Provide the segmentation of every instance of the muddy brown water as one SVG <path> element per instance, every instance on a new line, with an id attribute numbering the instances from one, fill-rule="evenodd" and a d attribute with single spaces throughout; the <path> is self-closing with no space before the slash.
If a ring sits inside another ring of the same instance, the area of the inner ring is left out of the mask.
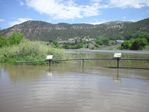
<path id="1" fill-rule="evenodd" d="M 0 65 L 0 112 L 149 112 L 149 62 L 145 61 L 132 61 L 128 60 L 124 61 L 120 61 L 120 69 L 112 68 L 116 66 L 116 61 L 112 60 L 112 61 L 101 60 L 89 61 L 85 61 L 84 66 L 83 67 L 80 61 L 76 61 L 66 62 L 58 64 L 54 64 L 51 66 L 42 66 L 20 65 Z M 94 53 L 84 52 L 86 53 L 74 52 L 70 58 L 113 58 L 113 52 L 107 53 Z M 127 54 L 123 53 L 121 58 L 148 58 L 149 54 L 139 54 L 131 53 Z M 144 69 L 136 69 L 138 68 L 146 68 Z"/>
<path id="2" fill-rule="evenodd" d="M 149 99 L 149 70 L 145 69 L 129 69 L 119 68 L 121 69 L 109 68 L 100 66 L 99 62 L 89 63 L 86 62 L 84 67 L 81 66 L 79 62 L 73 62 L 67 63 L 55 64 L 51 66 L 42 66 L 20 65 L 0 65 L 0 112 L 149 112 L 149 105 L 148 107 Z M 148 64 L 143 65 L 148 67 Z"/>

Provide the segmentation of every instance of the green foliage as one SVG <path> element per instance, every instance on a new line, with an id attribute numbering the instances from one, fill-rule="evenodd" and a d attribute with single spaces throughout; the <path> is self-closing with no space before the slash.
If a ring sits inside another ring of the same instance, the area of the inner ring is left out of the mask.
<path id="1" fill-rule="evenodd" d="M 8 42 L 7 42 L 6 38 L 2 37 L 0 37 L 0 48 L 6 46 L 7 46 Z"/>
<path id="2" fill-rule="evenodd" d="M 95 40 L 97 46 L 100 45 L 109 45 L 109 39 L 108 39 L 104 37 L 100 37 L 96 38 L 96 42 Z"/>
<path id="3" fill-rule="evenodd" d="M 147 40 L 148 43 L 149 41 L 149 34 L 143 33 L 139 33 L 141 34 L 138 34 L 131 38 L 143 38 Z"/>
<path id="4" fill-rule="evenodd" d="M 123 44 L 122 42 L 121 49 L 137 50 L 141 50 L 145 48 L 145 47 L 148 43 L 147 39 L 143 36 L 136 36 L 136 37 L 130 40 L 126 40 Z"/>
<path id="5" fill-rule="evenodd" d="M 127 39 L 125 42 L 121 44 L 121 49 L 130 49 L 131 45 L 131 41 L 127 41 Z"/>
<path id="6" fill-rule="evenodd" d="M 7 46 L 0 48 L 0 62 L 3 63 L 15 63 L 21 61 L 21 62 L 30 61 L 34 63 L 32 64 L 42 64 L 46 63 L 44 61 L 47 55 L 50 55 L 48 54 L 55 56 L 52 58 L 57 59 L 62 59 L 66 58 L 66 57 L 63 50 L 61 49 L 54 48 L 48 45 L 44 42 L 37 41 L 33 41 L 25 40 L 25 39 L 19 44 L 11 46 Z"/>
<path id="7" fill-rule="evenodd" d="M 80 39 L 76 40 L 74 43 L 64 43 L 62 46 L 63 48 L 68 49 L 77 49 L 84 48 L 91 49 L 100 48 L 102 46 L 108 46 L 114 44 L 110 42 L 113 42 L 108 39 L 101 37 L 99 37 L 95 40 Z"/>
<path id="8" fill-rule="evenodd" d="M 13 45 L 18 44 L 23 40 L 23 35 L 20 33 L 13 33 L 8 37 L 0 37 L 0 49 L 2 47 L 9 46 Z"/>
<path id="9" fill-rule="evenodd" d="M 78 49 L 83 48 L 84 43 L 83 45 L 83 43 L 79 43 L 73 44 L 65 43 L 63 46 L 63 48 L 68 49 Z"/>
<path id="10" fill-rule="evenodd" d="M 23 39 L 23 35 L 20 33 L 14 33 L 16 32 L 13 33 L 9 36 L 8 41 L 9 45 L 19 44 L 22 40 Z"/>
<path id="11" fill-rule="evenodd" d="M 53 40 L 52 45 L 54 48 L 60 48 L 60 44 L 58 42 L 54 41 Z"/>
<path id="12" fill-rule="evenodd" d="M 145 47 L 147 44 L 147 39 L 143 38 L 139 38 L 135 39 L 132 41 L 130 49 L 133 50 L 142 50 L 144 47 L 145 49 Z"/>

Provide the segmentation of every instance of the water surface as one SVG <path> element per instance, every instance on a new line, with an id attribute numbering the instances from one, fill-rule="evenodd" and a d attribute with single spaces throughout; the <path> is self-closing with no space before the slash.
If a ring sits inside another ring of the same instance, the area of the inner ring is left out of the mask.
<path id="1" fill-rule="evenodd" d="M 71 63 L 65 63 L 53 65 L 49 67 L 47 66 L 42 66 L 20 65 L 13 66 L 7 65 L 1 65 L 0 68 L 0 112 L 149 112 L 149 105 L 148 107 L 149 99 L 149 70 L 141 69 L 120 69 L 104 68 L 98 65 L 97 62 L 93 64 L 86 64 L 83 68 L 79 62 L 73 62 Z"/>

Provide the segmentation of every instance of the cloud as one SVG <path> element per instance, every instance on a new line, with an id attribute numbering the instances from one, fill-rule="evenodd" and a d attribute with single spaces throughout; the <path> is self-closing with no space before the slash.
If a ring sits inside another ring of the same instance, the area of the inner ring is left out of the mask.
<path id="1" fill-rule="evenodd" d="M 108 20 L 103 20 L 99 21 L 91 22 L 89 23 L 95 25 L 102 24 L 110 21 Z"/>
<path id="2" fill-rule="evenodd" d="M 76 0 L 25 0 L 25 2 L 24 2 L 20 1 L 20 4 L 24 5 L 24 3 L 26 4 L 25 5 L 33 9 L 41 14 L 45 14 L 54 19 L 63 19 L 67 20 L 68 19 L 72 19 L 88 17 L 96 16 L 100 15 L 100 11 L 101 9 L 110 8 L 141 8 L 147 6 L 149 6 L 149 0 L 87 0 L 86 4 L 79 4 L 74 1 L 78 1 Z"/>
<path id="3" fill-rule="evenodd" d="M 29 18 L 18 18 L 18 19 L 9 23 L 10 27 L 11 26 L 22 23 L 29 20 L 33 20 Z"/>
<path id="4" fill-rule="evenodd" d="M 5 20 L 0 18 L 0 22 L 5 22 Z"/>
<path id="5" fill-rule="evenodd" d="M 42 14 L 45 14 L 55 19 L 71 19 L 87 17 L 100 15 L 99 14 L 99 10 L 100 6 L 99 8 L 100 2 L 97 0 L 91 0 L 91 2 L 87 5 L 80 5 L 74 2 L 74 0 L 26 0 L 26 2 L 27 6 L 32 8 Z"/>
<path id="6" fill-rule="evenodd" d="M 114 8 L 112 7 L 125 8 L 143 8 L 141 7 L 149 6 L 149 0 L 110 0 L 109 5 L 108 3 L 108 7 Z"/>

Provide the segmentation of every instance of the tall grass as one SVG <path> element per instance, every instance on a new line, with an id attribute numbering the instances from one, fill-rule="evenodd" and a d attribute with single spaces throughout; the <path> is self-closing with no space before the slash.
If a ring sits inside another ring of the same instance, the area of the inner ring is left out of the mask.
<path id="1" fill-rule="evenodd" d="M 66 58 L 66 57 L 63 50 L 61 49 L 54 48 L 50 46 L 46 45 L 46 43 L 45 42 L 35 41 L 23 40 L 20 44 L 11 46 L 4 47 L 0 48 L 0 62 L 3 63 L 15 63 L 21 61 L 31 61 L 36 63 L 34 64 L 42 64 L 45 62 L 41 62 L 39 61 L 44 61 L 46 57 L 46 55 L 51 55 L 55 56 L 52 58 L 57 59 L 62 59 Z"/>

